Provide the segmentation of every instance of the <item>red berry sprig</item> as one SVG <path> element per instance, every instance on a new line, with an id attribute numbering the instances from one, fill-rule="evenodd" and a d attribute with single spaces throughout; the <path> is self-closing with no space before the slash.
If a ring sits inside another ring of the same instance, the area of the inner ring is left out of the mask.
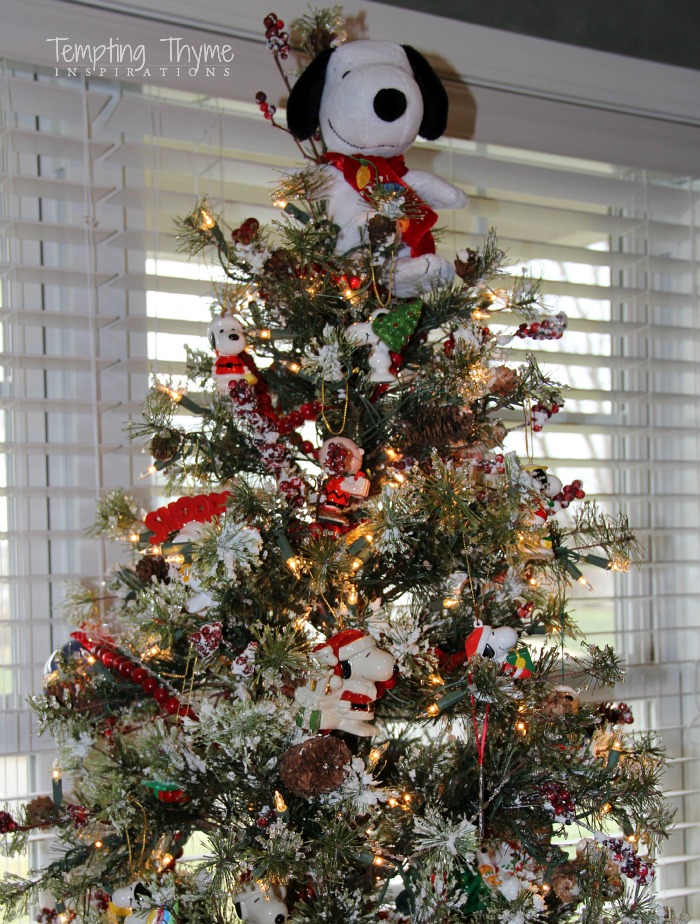
<path id="1" fill-rule="evenodd" d="M 563 405 L 555 402 L 550 408 L 538 403 L 531 408 L 531 424 L 533 432 L 540 432 L 543 428 L 546 422 L 555 414 L 557 414 Z"/>
<path id="2" fill-rule="evenodd" d="M 8 811 L 0 811 L 0 834 L 2 835 L 13 832 L 19 828 L 19 825 Z"/>
<path id="3" fill-rule="evenodd" d="M 631 709 L 626 703 L 622 702 L 616 706 L 611 703 L 603 703 L 597 708 L 597 712 L 603 720 L 611 724 L 632 724 L 635 720 Z"/>
<path id="4" fill-rule="evenodd" d="M 620 872 L 630 879 L 634 879 L 640 886 L 652 881 L 655 875 L 655 870 L 651 861 L 643 859 L 637 855 L 633 845 L 618 838 L 608 837 L 601 842 L 609 851 L 613 859 L 620 867 Z"/>
<path id="5" fill-rule="evenodd" d="M 261 91 L 256 93 L 256 101 L 258 104 L 259 109 L 267 120 L 272 121 L 276 112 L 276 106 L 267 103 L 267 97 L 265 93 Z"/>
<path id="6" fill-rule="evenodd" d="M 554 815 L 555 819 L 566 824 L 572 824 L 575 818 L 575 806 L 570 792 L 560 784 L 552 782 L 542 784 L 540 791 L 545 800 L 544 807 L 550 809 Z"/>
<path id="7" fill-rule="evenodd" d="M 290 50 L 288 33 L 283 31 L 284 27 L 284 22 L 278 18 L 275 13 L 270 13 L 264 18 L 263 23 L 266 29 L 265 36 L 268 41 L 268 48 L 275 54 L 284 60 L 288 57 Z"/>
<path id="8" fill-rule="evenodd" d="M 560 312 L 552 319 L 545 318 L 538 322 L 534 322 L 529 326 L 525 323 L 520 324 L 516 332 L 516 336 L 521 339 L 530 338 L 537 340 L 556 340 L 561 339 L 566 328 L 568 319 L 564 312 Z"/>
<path id="9" fill-rule="evenodd" d="M 260 227 L 259 221 L 255 217 L 250 217 L 243 222 L 239 228 L 232 231 L 232 238 L 235 243 L 246 246 L 251 244 L 258 234 Z"/>
<path id="10" fill-rule="evenodd" d="M 92 813 L 87 807 L 69 803 L 66 806 L 66 811 L 74 826 L 74 828 L 78 829 L 86 825 L 91 817 Z"/>
<path id="11" fill-rule="evenodd" d="M 563 487 L 560 493 L 551 499 L 557 502 L 562 509 L 566 509 L 573 500 L 579 500 L 585 498 L 585 493 L 582 489 L 582 482 L 577 479 L 570 484 Z"/>

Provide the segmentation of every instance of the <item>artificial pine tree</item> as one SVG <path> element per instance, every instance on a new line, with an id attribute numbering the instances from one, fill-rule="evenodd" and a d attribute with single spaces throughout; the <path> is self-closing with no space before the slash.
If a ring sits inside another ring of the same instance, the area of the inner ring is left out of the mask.
<path id="1" fill-rule="evenodd" d="M 586 644 L 569 611 L 569 587 L 590 566 L 624 571 L 638 548 L 624 516 L 607 516 L 583 498 L 580 481 L 564 486 L 553 473 L 506 450 L 513 408 L 535 432 L 563 405 L 559 389 L 528 355 L 522 363 L 506 348 L 512 336 L 559 339 L 567 321 L 542 307 L 537 282 L 525 277 L 509 292 L 500 278 L 506 259 L 491 233 L 478 251 L 463 250 L 453 266 L 431 251 L 432 198 L 459 208 L 465 197 L 449 184 L 378 155 L 376 132 L 404 132 L 389 153 L 400 156 L 417 132 L 400 129 L 405 113 L 428 138 L 441 134 L 447 104 L 436 76 L 416 51 L 387 43 L 343 45 L 336 11 L 323 11 L 296 24 L 313 62 L 291 91 L 289 124 L 310 165 L 289 177 L 274 194 L 285 214 L 268 229 L 252 218 L 231 231 L 204 200 L 180 224 L 181 245 L 192 254 L 202 250 L 224 269 L 209 335 L 216 354 L 188 351 L 189 390 L 155 383 L 132 435 L 147 442 L 174 501 L 145 514 L 126 493 L 114 492 L 101 503 L 94 534 L 131 543 L 131 558 L 108 578 L 109 599 L 95 589 L 76 587 L 67 601 L 73 641 L 56 654 L 34 709 L 60 749 L 53 798 L 34 799 L 19 818 L 0 812 L 0 829 L 17 852 L 35 829 L 54 829 L 62 852 L 28 880 L 5 878 L 0 893 L 10 917 L 43 889 L 56 898 L 39 920 L 99 922 L 306 922 L 641 922 L 668 920 L 651 895 L 654 854 L 671 821 L 658 788 L 664 758 L 649 736 L 622 733 L 632 716 L 624 705 L 595 704 L 595 689 L 622 679 L 614 651 Z M 350 153 L 324 148 L 346 117 L 366 133 Z M 282 23 L 270 13 L 265 32 L 280 72 L 290 47 Z M 375 130 L 358 107 L 367 91 L 379 122 Z M 275 109 L 260 92 L 257 103 L 275 126 Z"/>

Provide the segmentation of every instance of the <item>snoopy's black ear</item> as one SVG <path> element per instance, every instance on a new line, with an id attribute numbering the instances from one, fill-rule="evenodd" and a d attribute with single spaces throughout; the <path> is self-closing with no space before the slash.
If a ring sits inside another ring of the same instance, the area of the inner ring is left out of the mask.
<path id="1" fill-rule="evenodd" d="M 297 140 L 302 141 L 311 137 L 318 127 L 320 107 L 328 62 L 334 49 L 328 48 L 317 55 L 302 73 L 292 88 L 287 102 L 287 122 L 290 132 Z"/>
<path id="2" fill-rule="evenodd" d="M 435 140 L 443 134 L 447 126 L 448 106 L 448 98 L 447 93 L 441 81 L 431 66 L 422 54 L 409 45 L 402 45 L 406 54 L 423 97 L 424 111 L 423 119 L 418 131 L 419 135 L 428 140 Z"/>

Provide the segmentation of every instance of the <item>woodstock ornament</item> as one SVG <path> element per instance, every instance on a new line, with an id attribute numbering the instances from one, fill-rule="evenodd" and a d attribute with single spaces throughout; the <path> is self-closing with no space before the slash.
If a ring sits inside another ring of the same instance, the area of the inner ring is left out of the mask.
<path id="1" fill-rule="evenodd" d="M 377 309 L 370 317 L 369 321 L 352 323 L 346 330 L 347 336 L 350 341 L 358 346 L 370 346 L 369 360 L 370 374 L 370 381 L 377 383 L 392 383 L 396 381 L 396 375 L 390 370 L 393 362 L 388 344 L 380 337 L 373 327 L 373 322 L 378 318 L 389 314 L 386 309 Z"/>
<path id="2" fill-rule="evenodd" d="M 292 89 L 287 106 L 288 127 L 297 140 L 308 140 L 319 128 L 328 151 L 319 170 L 323 180 L 317 196 L 326 200 L 329 218 L 340 228 L 335 251 L 345 254 L 366 244 L 368 220 L 377 213 L 376 200 L 394 196 L 401 239 L 393 266 L 387 270 L 385 280 L 397 297 L 402 298 L 429 291 L 439 284 L 450 284 L 454 278 L 454 264 L 435 254 L 435 244 L 431 231 L 438 218 L 434 208 L 463 208 L 469 199 L 463 191 L 434 174 L 406 168 L 402 155 L 419 136 L 433 141 L 442 135 L 447 125 L 448 99 L 444 86 L 424 57 L 412 47 L 389 42 L 361 40 L 321 52 L 303 72 Z"/>
<path id="3" fill-rule="evenodd" d="M 315 658 L 331 669 L 320 682 L 313 679 L 295 691 L 295 700 L 303 709 L 296 723 L 313 731 L 329 731 L 335 729 L 364 737 L 375 735 L 377 730 L 371 723 L 374 718 L 373 703 L 397 683 L 396 663 L 392 655 L 376 646 L 375 641 L 358 629 L 346 629 L 315 648 L 314 653 Z"/>
<path id="4" fill-rule="evenodd" d="M 332 476 L 323 484 L 319 494 L 317 514 L 319 520 L 346 526 L 349 522 L 346 515 L 356 501 L 367 497 L 370 487 L 370 482 L 361 468 L 364 450 L 359 448 L 353 440 L 341 437 L 332 437 L 324 442 L 319 451 L 319 463 Z"/>
<path id="5" fill-rule="evenodd" d="M 251 924 L 285 924 L 289 913 L 287 906 L 284 901 L 286 894 L 286 886 L 276 883 L 267 888 L 263 888 L 258 882 L 251 882 L 238 894 L 233 897 L 234 906 L 238 915 L 242 920 Z"/>
<path id="6" fill-rule="evenodd" d="M 211 347 L 216 353 L 214 376 L 217 386 L 217 390 L 222 394 L 229 395 L 229 383 L 244 380 L 254 386 L 259 378 L 254 374 L 252 361 L 245 362 L 244 353 L 247 342 L 240 321 L 231 315 L 222 315 L 213 319 L 208 328 L 208 336 Z"/>

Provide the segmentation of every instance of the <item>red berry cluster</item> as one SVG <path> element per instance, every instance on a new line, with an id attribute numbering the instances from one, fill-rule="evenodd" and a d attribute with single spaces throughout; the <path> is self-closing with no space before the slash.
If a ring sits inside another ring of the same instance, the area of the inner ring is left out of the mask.
<path id="1" fill-rule="evenodd" d="M 305 486 L 301 478 L 293 477 L 286 480 L 281 481 L 277 484 L 280 492 L 289 504 L 293 506 L 300 507 L 304 505 L 304 500 Z M 313 449 L 312 445 L 305 440 L 301 447 L 307 444 Z"/>
<path id="2" fill-rule="evenodd" d="M 204 658 L 211 656 L 218 648 L 223 638 L 223 628 L 222 624 L 218 622 L 204 625 L 190 637 L 190 642 L 200 656 Z"/>
<path id="3" fill-rule="evenodd" d="M 56 908 L 43 907 L 37 915 L 36 920 L 40 924 L 54 924 L 58 919 L 58 912 Z"/>
<path id="4" fill-rule="evenodd" d="M 268 48 L 283 59 L 287 59 L 290 50 L 288 33 L 283 31 L 284 27 L 284 22 L 278 18 L 275 13 L 269 13 L 263 21 L 266 30 L 264 35 L 268 41 Z"/>
<path id="5" fill-rule="evenodd" d="M 277 819 L 277 812 L 266 805 L 259 813 L 258 817 L 256 820 L 256 825 L 260 828 L 266 828 Z"/>
<path id="6" fill-rule="evenodd" d="M 620 872 L 630 879 L 634 879 L 639 885 L 645 885 L 654 879 L 655 871 L 652 863 L 648 860 L 644 860 L 637 855 L 633 845 L 618 838 L 606 838 L 601 842 L 610 851 L 612 858 L 620 867 Z"/>
<path id="7" fill-rule="evenodd" d="M 519 618 L 524 620 L 530 618 L 533 611 L 535 607 L 535 603 L 532 601 L 527 601 L 519 606 L 516 613 Z"/>
<path id="8" fill-rule="evenodd" d="M 570 484 L 563 487 L 561 492 L 551 499 L 557 502 L 563 510 L 575 499 L 579 500 L 585 498 L 585 493 L 582 489 L 582 482 L 577 479 Z"/>
<path id="9" fill-rule="evenodd" d="M 611 703 L 606 703 L 602 704 L 598 707 L 597 712 L 604 720 L 611 724 L 632 724 L 635 720 L 631 709 L 626 703 L 622 702 L 616 706 Z"/>
<path id="10" fill-rule="evenodd" d="M 339 475 L 345 473 L 347 468 L 349 459 L 353 456 L 346 447 L 339 443 L 334 442 L 329 445 L 326 451 L 325 459 L 323 463 L 323 467 L 327 472 L 335 475 Z"/>
<path id="11" fill-rule="evenodd" d="M 80 828 L 86 825 L 90 818 L 92 813 L 86 807 L 70 803 L 66 803 L 66 811 L 73 824 L 76 829 Z"/>
<path id="12" fill-rule="evenodd" d="M 235 243 L 243 245 L 249 245 L 257 237 L 260 227 L 259 221 L 255 217 L 250 217 L 243 222 L 238 228 L 232 231 L 232 238 Z"/>
<path id="13" fill-rule="evenodd" d="M 543 429 L 544 425 L 553 415 L 558 413 L 563 405 L 555 403 L 549 408 L 540 404 L 534 405 L 531 409 L 531 424 L 533 432 L 539 432 Z"/>
<path id="14" fill-rule="evenodd" d="M 492 458 L 472 460 L 470 466 L 476 470 L 488 474 L 505 474 L 505 458 L 503 454 L 499 454 Z"/>
<path id="15" fill-rule="evenodd" d="M 516 336 L 521 339 L 529 337 L 536 340 L 560 340 L 567 326 L 567 317 L 564 312 L 560 312 L 552 319 L 544 319 L 539 322 L 534 322 L 529 326 L 525 323 L 520 324 L 516 332 Z"/>
<path id="16" fill-rule="evenodd" d="M 540 791 L 545 800 L 544 807 L 549 809 L 553 812 L 555 819 L 566 824 L 570 824 L 574 822 L 575 816 L 575 806 L 570 793 L 567 789 L 560 784 L 553 782 L 549 782 L 544 784 L 540 787 Z"/>
<path id="17" fill-rule="evenodd" d="M 263 114 L 266 119 L 271 121 L 273 119 L 276 112 L 276 106 L 267 103 L 267 97 L 265 93 L 261 91 L 257 91 L 255 99 L 258 104 L 259 109 Z"/>
<path id="18" fill-rule="evenodd" d="M 91 899 L 99 913 L 103 914 L 107 912 L 110 902 L 110 897 L 103 889 L 96 889 L 91 894 Z"/>
<path id="19" fill-rule="evenodd" d="M 56 924 L 59 917 L 59 910 L 54 908 L 45 907 L 39 910 L 36 920 L 40 924 Z M 66 914 L 69 921 L 75 920 L 77 916 L 77 912 L 73 909 L 66 909 L 66 911 L 61 913 Z"/>
<path id="20" fill-rule="evenodd" d="M 13 818 L 7 811 L 0 811 L 0 834 L 6 834 L 15 831 L 19 826 L 17 822 Z"/>

